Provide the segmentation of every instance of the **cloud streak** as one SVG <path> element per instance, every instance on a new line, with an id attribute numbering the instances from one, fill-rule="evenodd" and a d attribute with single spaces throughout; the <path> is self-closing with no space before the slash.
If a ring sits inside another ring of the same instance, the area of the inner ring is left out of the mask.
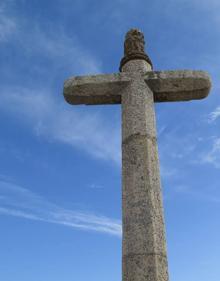
<path id="1" fill-rule="evenodd" d="M 11 16 L 7 13 L 6 8 L 5 2 L 3 1 L 0 5 L 0 43 L 8 41 L 11 37 L 11 36 L 15 31 L 16 33 L 17 28 L 17 24 L 14 18 L 10 17 Z"/>
<path id="2" fill-rule="evenodd" d="M 209 118 L 208 119 L 211 124 L 213 122 L 220 117 L 220 106 L 219 106 L 209 114 Z"/>
<path id="3" fill-rule="evenodd" d="M 42 30 L 39 24 L 35 24 L 33 33 L 27 37 L 25 33 L 26 28 L 25 26 L 23 32 L 19 36 L 23 38 L 21 43 L 25 49 L 29 50 L 29 54 L 32 58 L 41 56 L 42 58 L 47 59 L 53 64 L 56 62 L 55 69 L 56 70 L 63 66 L 70 71 L 74 73 L 76 72 L 78 75 L 84 73 L 101 73 L 101 62 L 95 57 L 81 44 L 76 36 L 71 36 L 70 39 L 60 26 L 55 34 L 54 31 L 54 27 L 50 28 L 49 26 L 47 30 Z M 50 67 L 50 76 L 52 75 L 51 71 L 52 69 Z M 33 42 L 37 42 L 34 45 Z M 46 65 L 43 66 L 46 68 Z"/>
<path id="4" fill-rule="evenodd" d="M 112 161 L 118 165 L 120 165 L 121 154 L 120 149 L 119 124 L 116 126 L 110 125 L 108 126 L 98 113 L 88 113 L 88 112 L 70 109 L 66 103 L 57 101 L 50 93 L 45 91 L 20 88 L 6 88 L 1 91 L 0 101 L 0 108 L 15 116 L 19 120 L 29 126 L 33 130 L 35 135 L 49 140 L 56 141 L 84 150 L 94 157 Z"/>
<path id="5" fill-rule="evenodd" d="M 121 223 L 119 220 L 108 218 L 104 216 L 88 213 L 81 211 L 71 210 L 63 208 L 52 203 L 48 201 L 42 197 L 32 192 L 27 189 L 17 185 L 10 182 L 0 180 L 0 214 L 4 215 L 8 215 L 18 217 L 26 219 L 39 221 L 57 224 L 70 227 L 75 229 L 87 231 L 93 231 L 107 234 L 119 237 L 121 237 L 122 230 L 121 229 Z"/>
<path id="6" fill-rule="evenodd" d="M 50 142 L 54 141 L 69 145 L 75 148 L 80 149 L 85 151 L 94 157 L 105 160 L 112 161 L 118 165 L 120 165 L 121 154 L 120 149 L 120 127 L 119 122 L 115 124 L 107 124 L 107 119 L 96 112 L 85 111 L 81 108 L 71 108 L 66 104 L 61 96 L 58 98 L 54 95 L 51 85 L 60 73 L 60 69 L 65 68 L 66 73 L 77 73 L 77 74 L 101 72 L 101 63 L 82 46 L 76 36 L 69 38 L 64 31 L 60 27 L 55 34 L 53 28 L 48 27 L 44 30 L 38 23 L 32 26 L 32 32 L 29 32 L 29 24 L 25 20 L 21 21 L 18 17 L 17 20 L 20 26 L 12 43 L 17 43 L 17 49 L 22 49 L 23 63 L 23 67 L 29 68 L 30 59 L 33 60 L 32 65 L 32 73 L 29 77 L 27 72 L 25 82 L 20 87 L 20 80 L 7 83 L 7 79 L 1 83 L 0 92 L 0 108 L 7 114 L 16 118 L 21 123 L 28 125 L 37 137 L 41 137 Z M 9 73 L 13 72 L 10 67 Z M 11 78 L 11 73 L 7 76 Z M 35 79 L 31 76 L 35 74 Z M 44 77 L 48 77 L 46 81 Z M 11 87 L 12 84 L 16 86 Z"/>
<path id="7" fill-rule="evenodd" d="M 215 168 L 219 169 L 220 167 L 220 138 L 215 138 L 212 144 L 211 150 L 208 152 L 203 154 L 201 158 L 202 163 L 208 164 L 212 164 Z"/>

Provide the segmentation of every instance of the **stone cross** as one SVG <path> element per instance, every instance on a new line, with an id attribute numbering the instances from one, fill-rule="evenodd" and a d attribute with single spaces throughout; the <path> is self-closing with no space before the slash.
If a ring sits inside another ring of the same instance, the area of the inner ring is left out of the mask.
<path id="1" fill-rule="evenodd" d="M 200 71 L 152 71 L 152 62 L 145 52 L 144 47 L 144 36 L 138 29 L 131 29 L 126 35 L 124 46 L 124 55 L 120 65 L 120 73 L 78 77 L 73 77 L 65 81 L 64 88 L 64 97 L 68 103 L 77 105 L 82 104 L 90 105 L 109 104 L 122 104 L 122 200 L 123 224 L 122 265 L 123 281 L 168 281 L 168 270 L 162 201 L 156 133 L 154 102 L 161 102 L 186 101 L 205 98 L 208 94 L 211 86 L 211 80 L 207 73 Z"/>

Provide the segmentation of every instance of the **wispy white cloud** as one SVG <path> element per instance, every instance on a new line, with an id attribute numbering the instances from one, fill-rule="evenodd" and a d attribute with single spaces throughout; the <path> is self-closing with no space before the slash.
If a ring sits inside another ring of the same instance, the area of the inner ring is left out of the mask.
<path id="1" fill-rule="evenodd" d="M 3 1 L 1 4 L 0 2 L 0 42 L 5 42 L 9 40 L 12 36 L 15 31 L 16 31 L 17 27 L 17 23 L 15 18 L 11 17 L 7 11 L 5 3 L 3 3 L 7 1 Z"/>
<path id="2" fill-rule="evenodd" d="M 181 185 L 174 185 L 173 191 L 177 194 L 181 195 L 185 195 L 189 198 L 192 198 L 198 200 L 205 201 L 211 203 L 215 203 L 219 204 L 220 202 L 220 198 L 218 193 L 215 189 L 211 188 L 212 191 L 210 191 L 210 186 L 208 190 L 201 190 L 201 185 L 199 188 L 195 186 L 187 185 L 183 185 L 179 184 Z"/>
<path id="3" fill-rule="evenodd" d="M 217 108 L 210 113 L 208 117 L 208 120 L 211 124 L 213 122 L 220 117 L 220 106 L 217 107 Z"/>
<path id="4" fill-rule="evenodd" d="M 203 153 L 201 157 L 201 163 L 212 164 L 214 167 L 219 168 L 220 168 L 220 138 L 215 138 L 212 144 L 211 150 L 206 153 Z"/>
<path id="5" fill-rule="evenodd" d="M 205 11 L 207 15 L 207 19 L 208 17 L 210 20 L 210 16 L 212 16 L 215 23 L 217 23 L 219 20 L 219 16 L 218 10 L 220 6 L 220 2 L 217 0 L 212 0 L 208 1 L 204 0 L 179 0 L 178 2 L 174 0 L 168 0 L 166 4 L 166 9 L 167 15 L 171 16 L 172 17 L 176 17 L 180 15 L 180 11 L 181 12 L 183 7 L 188 8 L 192 8 L 196 9 L 197 12 Z M 157 1 L 159 6 L 160 1 Z M 217 27 L 217 26 L 218 25 L 214 26 Z"/>
<path id="6" fill-rule="evenodd" d="M 163 162 L 163 165 L 160 165 L 160 174 L 162 178 L 162 179 L 173 178 L 178 174 L 178 171 L 174 168 L 170 168 L 169 166 L 169 169 L 166 165 L 165 167 Z"/>
<path id="7" fill-rule="evenodd" d="M 1 87 L 0 104 L 0 108 L 9 114 L 13 115 L 22 122 L 28 124 L 38 137 L 43 137 L 50 141 L 56 141 L 73 146 L 86 151 L 97 158 L 110 160 L 120 165 L 120 140 L 119 125 L 110 126 L 106 126 L 105 118 L 96 113 L 89 113 L 85 112 L 81 113 L 78 109 L 71 108 L 61 100 L 58 101 L 52 94 L 51 86 L 52 82 L 57 76 L 57 71 L 60 72 L 60 67 L 64 67 L 67 72 L 78 75 L 84 73 L 96 73 L 101 72 L 101 62 L 96 58 L 81 44 L 76 36 L 69 38 L 61 28 L 56 28 L 58 32 L 54 33 L 54 28 L 43 29 L 39 24 L 33 24 L 32 28 L 32 32 L 28 32 L 28 23 L 23 20 L 14 42 L 17 42 L 27 56 L 27 61 L 29 62 L 28 58 L 37 59 L 36 64 L 33 64 L 32 69 L 44 79 L 47 75 L 47 83 L 42 87 L 33 78 L 30 78 L 31 83 L 28 82 L 28 78 L 23 82 L 22 86 L 14 84 L 14 88 L 8 85 Z M 47 64 L 48 60 L 56 67 L 48 68 Z M 42 64 L 38 64 L 39 57 L 46 62 Z M 31 84 L 31 86 L 24 85 L 24 83 Z"/>
<path id="8" fill-rule="evenodd" d="M 95 183 L 91 183 L 93 184 L 89 184 L 88 187 L 88 188 L 93 189 L 103 189 L 104 188 L 103 185 L 97 184 Z"/>
<path id="9" fill-rule="evenodd" d="M 42 197 L 32 192 L 27 189 L 17 185 L 10 182 L 0 180 L 0 214 L 14 216 L 32 220 L 34 220 L 57 224 L 71 227 L 76 229 L 83 230 L 99 232 L 121 237 L 121 222 L 118 220 L 108 218 L 104 216 L 89 213 L 81 211 L 71 210 L 63 208 L 52 203 L 48 201 Z"/>
<path id="10" fill-rule="evenodd" d="M 74 73 L 77 73 L 77 75 L 84 73 L 102 73 L 102 64 L 100 60 L 92 54 L 91 54 L 87 48 L 80 43 L 80 41 L 76 35 L 73 35 L 70 37 L 66 34 L 62 27 L 57 27 L 56 33 L 54 33 L 54 27 L 49 27 L 44 30 L 40 25 L 35 23 L 32 33 L 27 37 L 26 32 L 27 27 L 25 26 L 23 30 L 21 31 L 19 36 L 23 38 L 21 43 L 27 51 L 30 56 L 35 56 L 50 59 L 53 63 L 56 62 L 55 69 L 60 66 L 64 66 Z M 54 75 L 51 72 L 50 75 Z"/>
<path id="11" fill-rule="evenodd" d="M 180 0 L 180 2 L 185 3 L 192 3 L 199 6 L 201 9 L 201 5 L 203 8 L 203 4 L 205 6 L 209 6 L 213 8 L 219 7 L 220 5 L 219 1 L 217 0 L 211 0 L 208 2 L 205 0 Z M 168 0 L 168 2 L 173 3 L 175 3 L 175 0 Z"/>
<path id="12" fill-rule="evenodd" d="M 18 51 L 20 47 L 24 65 L 26 59 L 32 59 L 32 69 L 36 69 L 40 68 L 38 71 L 44 73 L 48 60 L 43 67 L 42 62 L 45 58 L 50 59 L 53 64 L 53 68 L 50 68 L 50 72 L 64 66 L 69 70 L 78 73 L 100 73 L 102 62 L 89 51 L 86 47 L 82 45 L 79 39 L 75 33 L 68 36 L 63 27 L 63 25 L 57 25 L 54 28 L 54 23 L 50 23 L 48 22 L 46 26 L 42 22 L 36 21 L 28 17 L 23 17 L 16 12 L 16 5 L 14 0 L 2 0 L 0 4 L 0 42 L 6 41 L 12 44 Z M 38 59 L 33 63 L 34 57 Z M 38 63 L 39 57 L 41 63 Z M 55 28 L 57 32 L 53 32 Z M 49 76 L 53 76 L 52 72 Z"/>
<path id="13" fill-rule="evenodd" d="M 81 112 L 68 107 L 66 103 L 57 101 L 50 93 L 45 91 L 20 88 L 7 88 L 2 90 L 0 98 L 0 108 L 7 111 L 7 113 L 14 114 L 18 120 L 19 119 L 27 124 L 32 129 L 36 136 L 45 138 L 46 140 L 53 141 L 57 141 L 86 151 L 91 155 L 98 158 L 106 160 L 110 160 L 119 165 L 121 156 L 120 147 L 119 126 L 107 126 L 101 117 L 98 113 L 89 113 L 85 111 Z"/>

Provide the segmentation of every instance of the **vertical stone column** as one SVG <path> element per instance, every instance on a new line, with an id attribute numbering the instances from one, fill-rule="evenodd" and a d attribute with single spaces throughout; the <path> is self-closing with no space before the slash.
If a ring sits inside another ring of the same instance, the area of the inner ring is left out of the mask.
<path id="1" fill-rule="evenodd" d="M 146 61 L 132 60 L 125 64 L 122 71 L 128 71 L 134 73 L 134 78 L 130 85 L 122 94 L 122 177 L 123 189 L 122 193 L 123 231 L 123 252 L 122 256 L 123 277 L 123 281 L 168 281 L 167 262 L 163 212 L 161 196 L 159 165 L 156 137 L 156 130 L 153 93 L 147 85 L 141 76 L 141 72 L 149 70 L 149 65 Z"/>

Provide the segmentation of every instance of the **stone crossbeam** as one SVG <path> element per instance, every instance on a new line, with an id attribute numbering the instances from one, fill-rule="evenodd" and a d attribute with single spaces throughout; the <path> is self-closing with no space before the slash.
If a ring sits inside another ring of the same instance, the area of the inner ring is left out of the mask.
<path id="1" fill-rule="evenodd" d="M 120 73 L 112 74 L 77 77 L 72 77 L 64 82 L 64 97 L 68 103 L 77 105 L 82 104 L 90 105 L 111 104 L 121 104 L 122 112 L 122 225 L 123 229 L 122 246 L 122 281 L 168 281 L 168 269 L 162 199 L 158 156 L 154 102 L 167 102 L 196 100 L 205 98 L 208 94 L 211 87 L 211 80 L 207 72 L 186 70 L 178 71 L 152 71 L 152 63 L 144 50 L 144 36 L 138 29 L 132 29 L 127 33 L 124 45 L 124 56 L 121 61 L 120 68 Z"/>
<path id="2" fill-rule="evenodd" d="M 208 73 L 201 71 L 195 71 L 185 70 L 183 71 L 150 71 L 141 75 L 144 80 L 154 94 L 154 101 L 157 102 L 185 101 L 202 99 L 208 96 L 211 85 L 211 81 Z M 121 104 L 121 97 L 123 90 L 135 77 L 126 73 L 115 73 L 117 74 L 112 74 L 88 76 L 79 76 L 70 78 L 64 82 L 64 97 L 68 103 L 77 105 L 80 104 L 94 105 L 103 104 Z"/>

